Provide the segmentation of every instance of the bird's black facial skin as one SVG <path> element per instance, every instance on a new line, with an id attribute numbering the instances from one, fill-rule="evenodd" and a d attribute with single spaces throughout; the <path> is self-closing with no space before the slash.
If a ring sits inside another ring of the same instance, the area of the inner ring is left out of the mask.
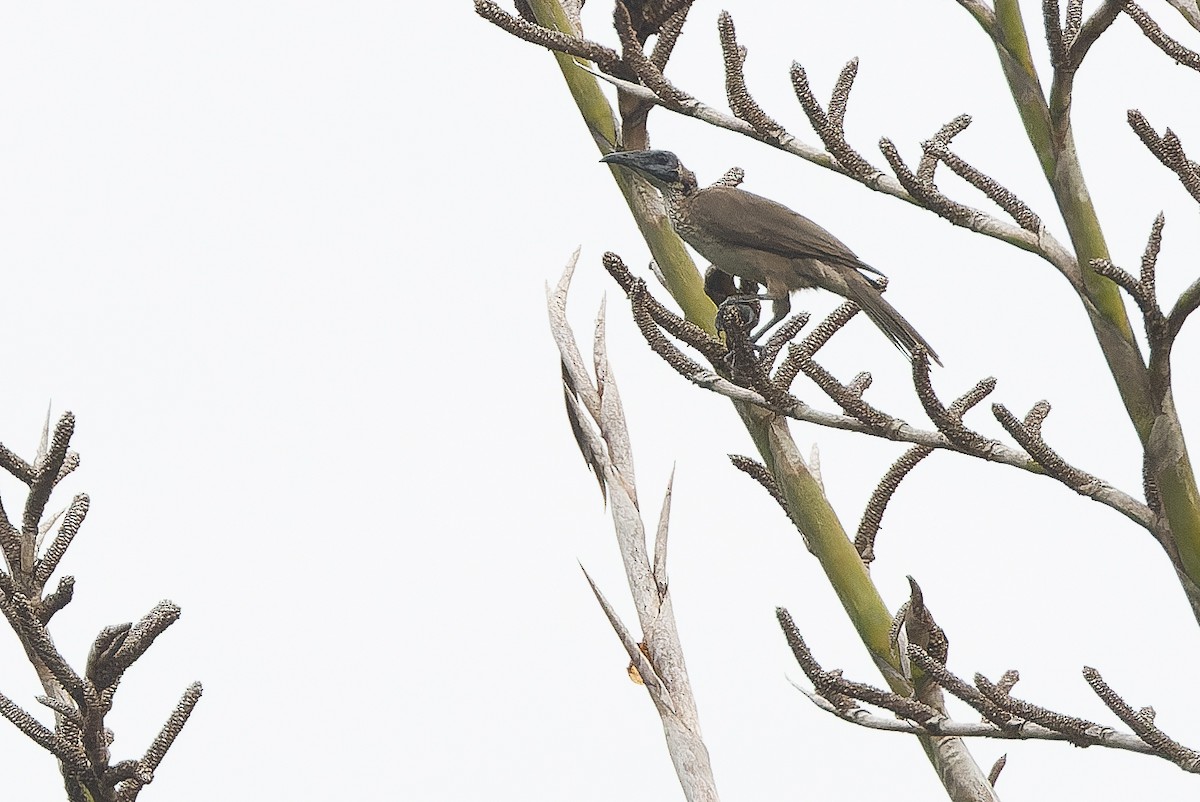
<path id="1" fill-rule="evenodd" d="M 653 183 L 659 186 L 675 184 L 680 182 L 680 162 L 673 152 L 662 150 L 645 150 L 641 151 L 623 151 L 611 153 L 602 158 L 602 162 L 624 166 L 642 175 Z"/>

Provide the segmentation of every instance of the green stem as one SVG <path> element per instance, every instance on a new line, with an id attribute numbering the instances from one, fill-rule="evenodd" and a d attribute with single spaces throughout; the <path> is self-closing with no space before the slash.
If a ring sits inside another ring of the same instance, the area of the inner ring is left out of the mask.
<path id="1" fill-rule="evenodd" d="M 1118 285 L 1094 272 L 1090 260 L 1110 258 L 1100 222 L 1085 182 L 1074 141 L 1070 111 L 1075 69 L 1064 66 L 1057 70 L 1048 103 L 1034 67 L 1018 0 L 996 0 L 994 26 L 976 16 L 993 41 L 1019 114 L 1064 221 L 1083 277 L 1085 308 L 1127 413 L 1144 449 L 1163 502 L 1163 508 L 1178 557 L 1176 567 L 1188 578 L 1183 587 L 1200 622 L 1200 495 L 1169 387 L 1156 387 L 1135 338 Z"/>
<path id="2" fill-rule="evenodd" d="M 611 171 L 629 206 L 637 225 L 665 279 L 668 289 L 682 309 L 686 318 L 713 335 L 716 307 L 703 291 L 703 282 L 693 261 L 654 199 L 654 191 L 642 183 L 635 183 L 626 172 L 610 165 Z M 601 153 L 606 154 L 617 149 L 618 138 L 614 112 L 595 78 L 581 67 L 574 57 L 556 52 L 554 56 L 575 102 Z M 561 4 L 556 0 L 529 0 L 539 24 L 565 33 L 576 34 Z"/>

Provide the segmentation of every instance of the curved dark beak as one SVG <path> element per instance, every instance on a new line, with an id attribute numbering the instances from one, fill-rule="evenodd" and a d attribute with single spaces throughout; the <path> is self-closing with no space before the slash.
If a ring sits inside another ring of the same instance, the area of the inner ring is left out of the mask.
<path id="1" fill-rule="evenodd" d="M 601 162 L 618 165 L 626 168 L 649 181 L 662 191 L 680 180 L 682 168 L 675 154 L 664 150 L 636 150 L 610 153 L 602 158 Z"/>
<path id="2" fill-rule="evenodd" d="M 625 167 L 643 174 L 645 173 L 646 151 L 616 151 L 605 156 L 600 159 L 601 162 Z"/>
<path id="3" fill-rule="evenodd" d="M 635 157 L 643 151 L 637 150 L 615 150 L 606 156 L 600 158 L 600 161 L 610 164 L 619 164 L 623 167 L 634 167 Z"/>

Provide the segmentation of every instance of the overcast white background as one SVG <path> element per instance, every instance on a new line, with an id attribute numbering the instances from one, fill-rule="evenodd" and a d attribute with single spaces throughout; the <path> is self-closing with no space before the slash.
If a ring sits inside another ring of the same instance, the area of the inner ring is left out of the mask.
<path id="1" fill-rule="evenodd" d="M 942 791 L 915 742 L 831 721 L 787 684 L 800 675 L 774 623 L 774 606 L 788 606 L 823 664 L 872 683 L 879 679 L 812 557 L 760 489 L 726 462 L 753 449 L 728 402 L 689 386 L 650 354 L 598 260 L 610 248 L 643 273 L 649 257 L 549 55 L 478 20 L 463 3 L 6 3 L 0 26 L 0 301 L 3 317 L 0 442 L 31 458 L 47 406 L 76 412 L 82 467 L 55 495 L 59 506 L 86 490 L 93 507 L 61 570 L 77 577 L 75 601 L 54 619 L 56 643 L 80 665 L 100 627 L 141 616 L 163 597 L 181 604 L 184 616 L 125 677 L 112 719 L 116 760 L 140 754 L 189 682 L 203 680 L 206 695 L 143 799 L 400 799 L 662 800 L 680 798 L 655 714 L 578 570 L 580 560 L 632 622 L 605 510 L 567 429 L 542 292 L 578 245 L 583 249 L 571 306 L 582 341 L 607 294 L 612 360 L 630 421 L 643 503 L 654 516 L 671 468 L 676 470 L 670 584 L 718 784 L 725 799 L 938 799 Z M 965 675 L 1021 669 L 1016 694 L 1068 712 L 1114 721 L 1079 676 L 1091 664 L 1136 706 L 1154 704 L 1160 725 L 1183 742 L 1200 744 L 1197 628 L 1166 559 L 1145 531 L 1051 481 L 941 453 L 916 468 L 889 508 L 872 572 L 890 607 L 902 603 L 911 572 L 951 639 L 951 667 Z M 1021 414 L 1042 397 L 1055 406 L 1044 432 L 1073 463 L 1136 495 L 1141 485 L 1137 445 L 1076 299 L 1046 263 L 747 140 L 656 109 L 650 120 L 654 144 L 676 150 L 705 183 L 740 164 L 749 188 L 810 214 L 893 279 L 888 296 L 938 349 L 946 364 L 934 383 L 948 400 L 990 374 L 1000 379 L 994 399 Z M 962 111 L 976 119 L 955 149 L 1016 191 L 1063 235 L 986 38 L 956 2 L 730 3 L 757 98 L 797 135 L 815 143 L 786 79 L 792 59 L 802 62 L 823 99 L 848 58 L 863 59 L 847 122 L 851 141 L 879 165 L 878 137 L 890 136 L 913 162 L 921 141 Z M 1165 305 L 1196 276 L 1196 206 L 1128 131 L 1124 113 L 1135 106 L 1200 153 L 1197 74 L 1173 65 L 1121 18 L 1096 46 L 1080 75 L 1074 110 L 1081 154 L 1115 260 L 1135 269 L 1155 213 L 1168 214 L 1158 285 Z M 998 791 L 1007 799 L 1192 798 L 1195 781 L 1158 759 L 1057 744 L 982 743 L 972 745 L 982 765 L 1010 754 Z M 798 424 L 797 440 L 819 444 L 827 492 L 848 528 L 900 447 Z M 914 422 L 923 420 L 901 356 L 864 320 L 855 320 L 821 355 L 839 377 L 872 371 L 870 401 Z M 668 74 L 713 105 L 724 97 L 714 2 L 698 0 Z M 53 759 L 0 721 L 0 775 L 9 798 L 63 798 Z M 12 636 L 0 637 L 0 690 L 31 710 L 40 688 Z M 1177 402 L 1191 431 L 1197 426 L 1197 326 L 1188 326 L 1176 348 Z M 610 42 L 607 3 L 593 0 L 586 21 L 592 35 Z M 1163 2 L 1146 7 L 1193 48 L 1197 39 Z M 809 292 L 794 305 L 825 313 L 836 300 Z M 0 491 L 11 516 L 24 500 L 10 479 Z M 1000 429 L 982 408 L 967 420 L 997 437 Z M 954 180 L 943 182 L 960 200 L 987 205 Z M 1030 7 L 1029 30 L 1040 54 L 1040 8 Z M 801 398 L 829 407 L 812 385 L 798 384 Z"/>

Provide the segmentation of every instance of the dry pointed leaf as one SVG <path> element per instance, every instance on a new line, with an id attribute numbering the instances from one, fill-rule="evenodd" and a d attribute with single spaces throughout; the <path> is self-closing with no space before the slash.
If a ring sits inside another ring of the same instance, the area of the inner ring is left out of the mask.
<path id="1" fill-rule="evenodd" d="M 995 786 L 996 783 L 1001 772 L 1005 766 L 1007 761 L 1007 754 L 1002 754 L 994 763 L 988 775 L 988 780 L 991 785 Z"/>
<path id="2" fill-rule="evenodd" d="M 43 426 L 42 432 L 34 462 L 35 466 L 40 464 L 41 460 L 45 457 L 48 451 L 51 414 L 52 404 L 48 404 Z"/>
<path id="3" fill-rule="evenodd" d="M 593 359 L 600 399 L 600 413 L 597 419 L 601 434 L 608 446 L 608 454 L 614 470 L 636 507 L 638 506 L 632 449 L 618 389 L 607 355 L 605 323 L 605 306 L 603 302 L 596 320 L 593 344 Z"/>
<path id="4" fill-rule="evenodd" d="M 669 522 L 673 485 L 674 474 L 675 470 L 673 466 L 663 501 L 655 540 L 652 571 L 660 596 L 665 595 L 668 583 L 666 569 Z"/>
<path id="5" fill-rule="evenodd" d="M 566 303 L 571 280 L 578 261 L 580 251 L 578 247 L 569 260 L 557 285 L 552 290 L 548 285 L 546 289 L 548 313 L 552 335 L 559 350 L 563 363 L 571 377 L 570 385 L 574 388 L 584 406 L 593 419 L 598 419 L 600 414 L 600 403 L 598 391 L 594 386 L 585 366 L 566 315 Z"/>
<path id="6" fill-rule="evenodd" d="M 603 503 L 607 506 L 607 490 L 604 475 L 604 462 L 600 454 L 597 454 L 592 445 L 593 438 L 588 437 L 585 433 L 587 424 L 580 415 L 580 405 L 578 401 L 578 395 L 570 383 L 570 376 L 564 363 L 562 368 L 564 392 L 564 402 L 570 427 L 576 443 L 589 469 L 594 475 L 598 483 Z"/>
<path id="7" fill-rule="evenodd" d="M 657 705 L 674 713 L 676 707 L 669 691 L 655 673 L 653 665 L 646 656 L 641 645 L 635 641 L 629 631 L 586 570 L 581 567 L 588 583 L 614 631 L 621 641 L 637 670 L 643 684 Z"/>

